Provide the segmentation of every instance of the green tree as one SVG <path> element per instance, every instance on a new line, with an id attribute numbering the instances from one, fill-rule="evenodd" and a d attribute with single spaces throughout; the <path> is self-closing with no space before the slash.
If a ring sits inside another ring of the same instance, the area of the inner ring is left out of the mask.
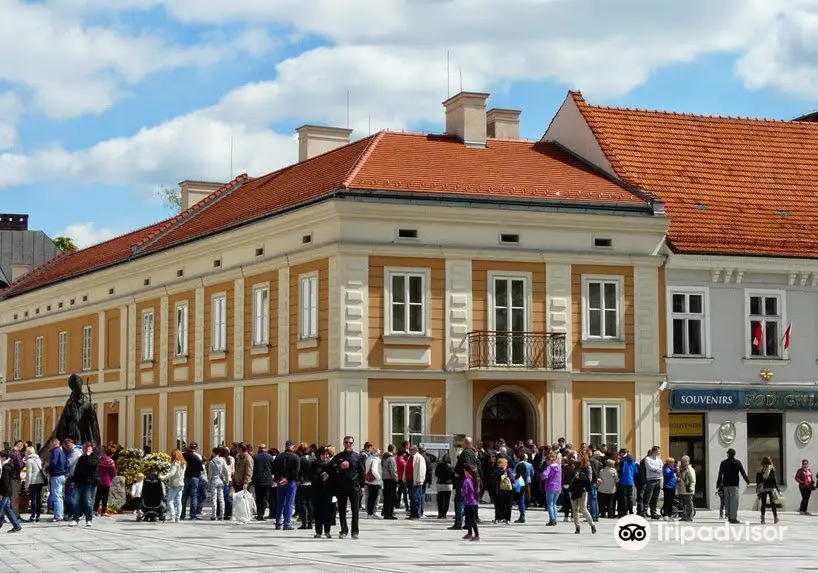
<path id="1" fill-rule="evenodd" d="M 180 190 L 176 187 L 163 186 L 156 190 L 156 196 L 161 199 L 166 209 L 172 213 L 177 214 L 182 212 L 182 203 Z"/>
<path id="2" fill-rule="evenodd" d="M 74 242 L 70 237 L 65 236 L 61 236 L 54 239 L 54 243 L 57 247 L 59 249 L 64 252 L 77 250 L 77 247 Z"/>

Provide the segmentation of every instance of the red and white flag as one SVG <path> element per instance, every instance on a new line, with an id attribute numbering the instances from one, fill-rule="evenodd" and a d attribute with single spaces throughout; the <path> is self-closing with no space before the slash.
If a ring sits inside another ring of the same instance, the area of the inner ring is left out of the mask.
<path id="1" fill-rule="evenodd" d="M 761 323 L 757 323 L 755 330 L 754 328 L 752 343 L 755 348 L 760 351 L 762 346 L 763 338 L 763 333 Z"/>
<path id="2" fill-rule="evenodd" d="M 790 346 L 792 330 L 792 323 L 790 323 L 786 329 L 784 333 L 783 342 L 783 346 L 784 350 L 788 350 Z"/>

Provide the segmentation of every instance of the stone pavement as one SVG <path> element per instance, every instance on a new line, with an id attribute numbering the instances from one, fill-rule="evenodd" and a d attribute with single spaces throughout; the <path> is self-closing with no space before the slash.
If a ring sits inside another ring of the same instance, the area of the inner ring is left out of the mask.
<path id="1" fill-rule="evenodd" d="M 708 570 L 716 572 L 755 571 L 770 567 L 782 571 L 816 571 L 814 544 L 818 534 L 818 517 L 783 514 L 780 526 L 786 527 L 783 542 L 746 541 L 673 543 L 656 541 L 658 521 L 651 524 L 653 539 L 645 549 L 635 553 L 618 548 L 614 535 L 615 520 L 601 520 L 598 534 L 593 536 L 585 523 L 582 535 L 575 535 L 573 524 L 560 521 L 557 527 L 546 527 L 542 510 L 531 510 L 526 524 L 502 526 L 481 525 L 481 542 L 461 541 L 462 532 L 446 530 L 452 520 L 442 521 L 428 517 L 419 522 L 403 521 L 361 520 L 361 539 L 338 540 L 336 527 L 333 540 L 313 540 L 311 531 L 275 532 L 271 522 L 243 525 L 205 520 L 178 524 L 137 523 L 131 515 L 97 519 L 92 528 L 67 526 L 48 523 L 24 524 L 20 534 L 8 534 L 9 524 L 0 529 L 0 572 L 156 572 L 187 571 L 206 572 L 229 571 L 356 571 L 417 572 L 422 566 L 441 571 L 541 571 L 556 564 L 560 571 L 681 571 Z M 694 525 L 715 526 L 723 524 L 713 512 L 700 512 Z M 741 512 L 742 521 L 759 523 L 757 513 Z M 482 518 L 491 518 L 491 506 L 481 506 Z"/>

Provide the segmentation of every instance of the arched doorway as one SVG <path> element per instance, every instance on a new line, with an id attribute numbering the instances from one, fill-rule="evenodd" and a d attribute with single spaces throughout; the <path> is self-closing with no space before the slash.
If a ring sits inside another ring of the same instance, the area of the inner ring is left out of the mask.
<path id="1" fill-rule="evenodd" d="M 537 438 L 530 433 L 533 427 L 533 421 L 529 419 L 528 411 L 530 408 L 518 396 L 511 392 L 499 392 L 488 399 L 483 408 L 481 415 L 481 439 L 485 442 L 495 442 L 502 437 L 508 445 L 513 445 L 519 440 L 524 441 L 529 438 Z"/>

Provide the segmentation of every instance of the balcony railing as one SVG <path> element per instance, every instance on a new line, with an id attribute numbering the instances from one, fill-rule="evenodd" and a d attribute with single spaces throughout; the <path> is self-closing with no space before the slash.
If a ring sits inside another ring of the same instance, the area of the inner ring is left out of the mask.
<path id="1" fill-rule="evenodd" d="M 559 370 L 565 369 L 566 359 L 566 335 L 562 333 L 542 333 L 499 331 L 476 331 L 468 334 L 469 342 L 469 368 L 509 368 Z"/>

